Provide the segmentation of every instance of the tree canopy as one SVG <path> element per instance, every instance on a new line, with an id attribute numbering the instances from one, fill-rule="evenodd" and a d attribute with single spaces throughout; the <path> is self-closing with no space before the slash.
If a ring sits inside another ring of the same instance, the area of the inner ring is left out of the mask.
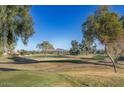
<path id="1" fill-rule="evenodd" d="M 50 50 L 55 48 L 54 47 L 49 41 L 44 41 L 41 43 L 37 44 L 37 46 L 36 47 L 43 50 L 44 51 Z"/>
<path id="2" fill-rule="evenodd" d="M 10 48 L 12 46 L 14 47 L 16 44 L 16 42 L 20 37 L 22 41 L 24 44 L 27 44 L 28 40 L 29 37 L 33 35 L 34 31 L 33 26 L 33 21 L 31 16 L 29 12 L 31 7 L 32 6 L 20 5 L 12 5 L 14 6 L 6 5 L 7 6 L 1 5 L 0 8 L 0 43 L 1 47 L 3 47 L 2 49 L 6 47 L 6 48 Z"/>
<path id="3" fill-rule="evenodd" d="M 70 50 L 70 54 L 76 55 L 80 53 L 80 51 L 78 41 L 74 40 L 71 41 L 71 46 L 72 46 Z"/>
<path id="4" fill-rule="evenodd" d="M 123 42 L 124 44 L 124 28 L 123 30 L 124 24 L 124 18 L 119 18 L 118 14 L 114 12 L 112 12 L 109 10 L 109 6 L 102 6 L 98 8 L 93 15 L 89 16 L 85 23 L 83 25 L 84 36 L 85 40 L 89 40 L 90 43 L 94 42 L 95 39 L 99 40 L 104 46 L 105 44 L 105 49 L 106 53 L 110 59 L 113 63 L 114 69 L 116 73 L 116 63 L 118 58 L 124 49 Z"/>

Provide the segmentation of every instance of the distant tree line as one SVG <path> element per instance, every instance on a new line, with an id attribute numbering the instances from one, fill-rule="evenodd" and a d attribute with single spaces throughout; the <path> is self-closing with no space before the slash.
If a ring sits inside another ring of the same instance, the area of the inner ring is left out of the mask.
<path id="1" fill-rule="evenodd" d="M 96 44 L 92 45 L 94 44 L 91 45 L 91 44 L 88 43 L 90 42 L 84 41 L 83 42 L 79 44 L 78 41 L 74 40 L 72 40 L 71 45 L 72 46 L 69 52 L 70 52 L 71 55 L 86 54 L 85 55 L 91 54 L 95 54 L 97 50 L 96 49 Z"/>

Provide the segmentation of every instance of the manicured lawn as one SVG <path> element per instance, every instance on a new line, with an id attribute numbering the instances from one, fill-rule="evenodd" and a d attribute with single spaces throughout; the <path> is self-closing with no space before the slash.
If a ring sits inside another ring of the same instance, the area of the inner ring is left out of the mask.
<path id="1" fill-rule="evenodd" d="M 52 72 L 48 72 L 32 71 L 13 71 L 15 72 L 9 71 L 11 72 L 0 72 L 0 86 L 5 87 L 3 86 L 8 87 L 32 87 L 30 86 L 35 87 L 41 86 L 42 87 L 53 86 L 51 87 L 58 86 L 65 86 L 67 87 L 72 86 L 76 87 L 87 86 L 93 87 L 94 86 L 124 86 L 124 75 L 117 76 L 113 74 L 112 74 L 105 76 L 99 74 L 101 73 L 97 73 L 94 75 L 90 75 L 94 73 L 85 73 L 85 74 L 81 72 L 80 73 L 78 72 L 69 72 L 71 73 L 63 72 L 56 73 Z M 117 75 L 119 75 L 118 73 Z"/>
<path id="2" fill-rule="evenodd" d="M 17 87 L 22 86 L 20 87 L 31 86 L 33 87 L 38 86 L 36 87 L 40 86 L 45 87 L 50 86 L 54 87 L 55 86 L 63 86 L 68 87 L 73 86 L 77 87 L 86 86 L 124 86 L 124 64 L 122 59 L 119 63 L 122 64 L 118 66 L 118 73 L 114 73 L 111 62 L 109 63 L 98 61 L 105 57 L 101 55 L 98 55 L 92 58 L 82 58 L 71 56 L 65 56 L 49 55 L 45 60 L 43 56 L 38 56 L 38 60 L 36 55 L 33 56 L 13 57 L 1 57 L 0 59 L 2 59 L 0 62 L 0 86 L 2 87 L 6 86 L 6 87 L 10 86 L 13 87 Z"/>

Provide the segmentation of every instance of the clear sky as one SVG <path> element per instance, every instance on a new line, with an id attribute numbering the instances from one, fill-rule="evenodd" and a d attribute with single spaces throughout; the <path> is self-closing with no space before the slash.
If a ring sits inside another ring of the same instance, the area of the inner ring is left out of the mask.
<path id="1" fill-rule="evenodd" d="M 46 40 L 53 44 L 55 48 L 59 48 L 68 49 L 66 50 L 70 49 L 72 40 L 76 40 L 80 42 L 82 41 L 82 38 L 81 25 L 87 18 L 90 15 L 94 13 L 94 11 L 100 6 L 83 5 L 77 6 L 63 6 L 56 6 L 52 5 L 50 6 L 46 6 L 40 5 L 42 6 L 32 6 L 31 10 L 30 11 L 31 16 L 33 17 L 34 25 L 35 34 L 30 38 L 27 46 L 23 45 L 24 44 L 20 41 L 22 40 L 18 40 L 16 48 L 16 50 L 20 49 L 33 50 L 37 50 L 36 47 L 37 44 L 43 41 L 47 41 Z M 124 15 L 124 6 L 111 6 L 111 10 L 116 12 L 119 13 L 120 17 L 122 15 Z M 98 43 L 97 42 L 98 47 L 96 48 L 104 48 Z"/>

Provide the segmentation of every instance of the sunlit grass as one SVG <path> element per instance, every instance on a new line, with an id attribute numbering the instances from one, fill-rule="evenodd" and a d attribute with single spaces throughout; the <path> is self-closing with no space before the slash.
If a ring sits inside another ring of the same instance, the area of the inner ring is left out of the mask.
<path id="1" fill-rule="evenodd" d="M 14 87 L 23 86 L 21 87 L 28 86 L 44 86 L 42 87 L 49 86 L 63 86 L 68 87 L 72 86 L 76 87 L 89 86 L 124 86 L 124 65 L 122 60 L 121 64 L 121 68 L 118 68 L 118 73 L 114 73 L 113 68 L 112 66 L 107 66 L 97 61 L 101 60 L 105 60 L 103 59 L 107 57 L 103 55 L 97 55 L 92 58 L 81 58 L 81 54 L 80 56 L 76 56 L 76 58 L 72 56 L 61 56 L 61 57 L 53 55 L 49 55 L 47 59 L 45 60 L 44 61 L 44 57 L 36 56 L 28 56 L 20 58 L 12 57 L 1 57 L 0 68 L 0 86 L 4 87 L 4 86 L 8 87 L 9 86 Z M 20 62 L 23 61 L 25 62 Z M 38 61 L 37 59 L 38 57 Z M 40 57 L 40 61 L 39 59 Z"/>

